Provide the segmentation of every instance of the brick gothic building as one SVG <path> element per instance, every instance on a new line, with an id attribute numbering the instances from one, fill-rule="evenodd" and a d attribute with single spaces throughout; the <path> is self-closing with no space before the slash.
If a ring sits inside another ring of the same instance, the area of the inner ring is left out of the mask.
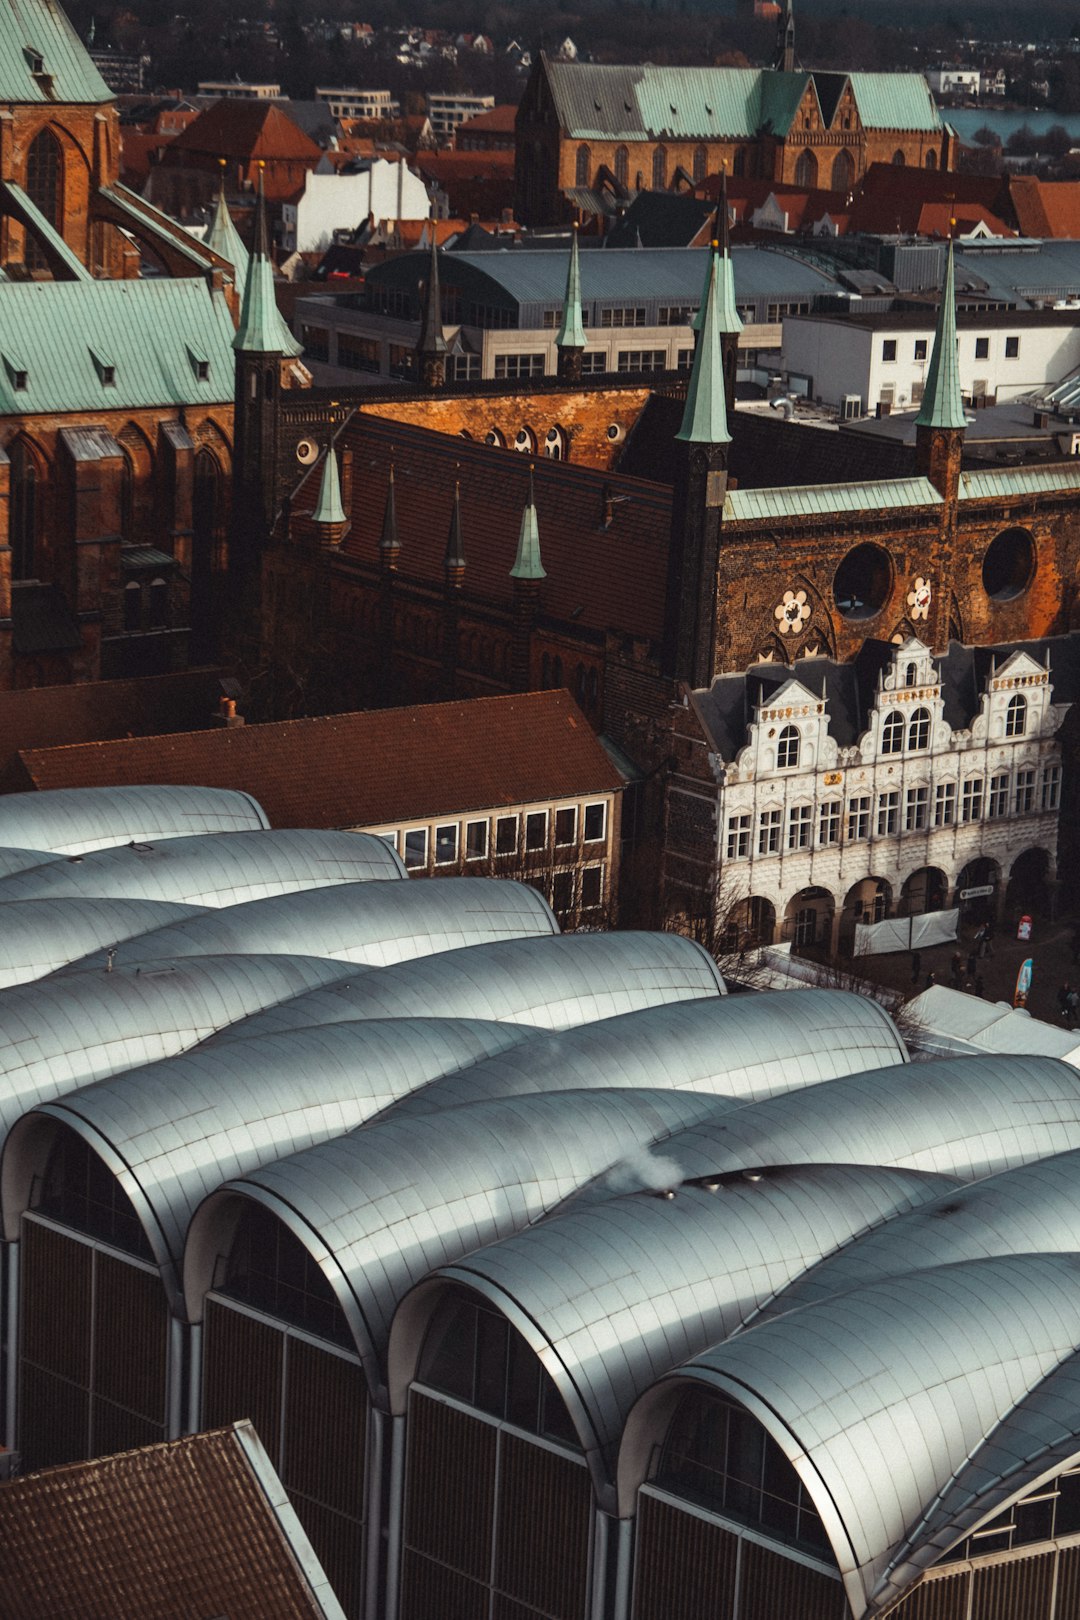
<path id="1" fill-rule="evenodd" d="M 727 468 L 738 452 L 726 409 L 738 330 L 727 251 L 712 252 L 695 362 L 685 399 L 653 398 L 657 420 L 673 413 L 678 430 L 654 460 L 670 470 L 670 484 L 587 467 L 570 461 L 531 457 L 368 414 L 344 399 L 243 389 L 238 397 L 237 441 L 253 447 L 239 511 L 268 513 L 269 528 L 237 531 L 237 554 L 257 582 L 264 658 L 306 705 L 346 706 L 568 685 L 597 729 L 611 735 L 658 785 L 673 762 L 672 707 L 685 687 L 705 691 L 721 673 L 815 657 L 849 663 L 869 639 L 900 644 L 916 635 L 932 655 L 943 655 L 952 641 L 985 648 L 1069 633 L 1080 623 L 1075 583 L 1080 555 L 1080 469 L 1073 463 L 967 472 L 962 465 L 965 420 L 955 361 L 955 317 L 951 255 L 911 471 L 885 480 L 766 488 L 732 487 Z M 583 344 L 572 267 L 560 341 L 560 387 L 571 391 Z M 426 323 L 417 369 L 437 391 L 441 383 L 438 323 Z M 715 854 L 714 811 L 707 812 L 695 836 Z M 250 356 L 273 379 L 280 355 Z"/>
<path id="2" fill-rule="evenodd" d="M 922 74 L 816 72 L 796 69 L 792 7 L 781 21 L 775 66 L 769 70 L 708 67 L 691 69 L 556 62 L 540 55 L 519 107 L 516 123 L 516 217 L 527 225 L 549 224 L 578 212 L 597 212 L 590 199 L 603 190 L 626 200 L 640 190 L 695 184 L 721 171 L 741 177 L 847 193 L 874 161 L 932 169 L 953 167 L 951 141 Z"/>
<path id="3" fill-rule="evenodd" d="M 223 253 L 204 246 L 119 184 L 119 120 L 114 100 L 59 8 L 48 0 L 22 0 L 0 11 L 0 412 L 0 690 L 178 668 L 209 650 L 215 576 L 224 564 L 231 468 L 233 364 L 237 271 Z M 144 258 L 158 267 L 156 279 L 140 279 Z"/>

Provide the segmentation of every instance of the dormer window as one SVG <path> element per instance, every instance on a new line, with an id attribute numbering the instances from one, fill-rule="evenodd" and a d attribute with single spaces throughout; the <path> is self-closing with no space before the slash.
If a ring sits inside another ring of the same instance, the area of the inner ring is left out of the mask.
<path id="1" fill-rule="evenodd" d="M 40 51 L 32 47 L 28 46 L 23 49 L 31 74 L 38 76 L 44 74 L 44 59 Z"/>
<path id="2" fill-rule="evenodd" d="M 16 391 L 25 391 L 28 386 L 28 370 L 25 363 L 21 357 L 3 354 L 3 364 L 12 388 Z"/>
<path id="3" fill-rule="evenodd" d="M 787 726 L 782 729 L 778 740 L 777 759 L 777 768 L 786 769 L 797 767 L 799 763 L 800 751 L 800 734 L 798 728 L 791 726 Z"/>
<path id="4" fill-rule="evenodd" d="M 202 350 L 194 348 L 190 344 L 186 345 L 188 357 L 196 379 L 200 381 L 208 381 L 210 376 L 210 362 L 208 357 Z"/>
<path id="5" fill-rule="evenodd" d="M 913 663 L 908 663 L 905 674 L 905 686 L 912 687 L 917 683 L 917 666 Z"/>
<path id="6" fill-rule="evenodd" d="M 115 362 L 109 357 L 92 348 L 89 351 L 102 386 L 109 387 L 115 386 L 116 380 L 116 369 Z"/>

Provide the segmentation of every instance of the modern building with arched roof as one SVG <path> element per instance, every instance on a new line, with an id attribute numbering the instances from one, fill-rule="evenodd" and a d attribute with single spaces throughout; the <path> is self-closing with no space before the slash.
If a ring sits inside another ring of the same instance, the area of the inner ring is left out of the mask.
<path id="1" fill-rule="evenodd" d="M 104 788 L 65 789 L 6 795 L 0 800 L 0 845 L 73 855 L 130 841 L 142 842 L 186 836 L 268 829 L 269 823 L 257 801 L 247 793 L 230 789 L 194 787 L 119 786 Z"/>
<path id="2" fill-rule="evenodd" d="M 3 926 L 0 930 L 0 988 L 32 982 L 89 956 L 100 966 L 102 950 L 112 950 L 120 941 L 180 922 L 201 913 L 201 909 L 174 901 L 75 897 L 7 902 L 3 907 Z"/>

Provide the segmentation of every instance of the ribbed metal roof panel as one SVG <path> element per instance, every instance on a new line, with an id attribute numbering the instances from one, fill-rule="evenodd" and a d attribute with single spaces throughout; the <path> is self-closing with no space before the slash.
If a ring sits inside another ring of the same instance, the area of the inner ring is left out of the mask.
<path id="1" fill-rule="evenodd" d="M 419 1019 L 334 1026 L 211 1048 L 203 1047 L 81 1087 L 42 1107 L 51 1116 L 80 1133 L 109 1166 L 137 1210 L 175 1299 L 176 1277 L 188 1224 L 197 1205 L 224 1181 L 353 1129 L 417 1086 L 527 1038 L 524 1028 L 502 1024 Z M 19 1215 L 28 1202 L 35 1160 L 22 1156 L 21 1143 L 40 1114 L 15 1127 L 5 1148 L 3 1197 L 9 1235 L 17 1236 Z"/>
<path id="2" fill-rule="evenodd" d="M 797 990 L 686 1001 L 631 1012 L 557 1033 L 540 1035 L 529 1043 L 422 1090 L 399 1105 L 399 1112 L 414 1112 L 542 1090 L 669 1086 L 675 1089 L 713 1091 L 749 1102 L 842 1075 L 905 1062 L 908 1055 L 893 1023 L 874 1001 L 844 992 Z"/>
<path id="3" fill-rule="evenodd" d="M 123 787 L 62 789 L 6 795 L 0 798 L 0 845 L 73 855 L 130 842 L 212 833 L 267 829 L 269 824 L 260 806 L 249 794 L 229 789 L 194 787 Z"/>
<path id="4" fill-rule="evenodd" d="M 381 877 L 405 876 L 404 866 L 385 840 L 369 835 L 329 831 L 284 830 L 216 833 L 103 848 L 0 879 L 0 904 L 9 899 L 84 897 L 161 899 L 211 907 L 227 906 L 268 896 Z"/>
<path id="5" fill-rule="evenodd" d="M 961 500 L 992 499 L 1080 489 L 1080 467 L 1074 462 L 1055 465 L 991 469 L 961 473 L 959 494 Z"/>
<path id="6" fill-rule="evenodd" d="M 918 73 L 896 73 L 852 72 L 849 77 L 861 121 L 866 129 L 897 130 L 925 133 L 939 133 L 942 128 L 942 119 L 925 77 Z"/>
<path id="7" fill-rule="evenodd" d="M 635 87 L 640 130 L 647 138 L 682 140 L 729 136 L 752 137 L 762 121 L 762 74 L 753 70 L 725 68 L 661 67 L 645 66 Z"/>
<path id="8" fill-rule="evenodd" d="M 940 506 L 942 498 L 927 478 L 916 477 L 869 482 L 756 489 L 730 489 L 725 498 L 724 516 L 727 521 L 757 521 L 844 512 L 864 512 L 879 508 L 898 508 Z"/>
<path id="9" fill-rule="evenodd" d="M 205 404 L 231 404 L 233 388 L 232 322 L 223 294 L 210 292 L 202 278 L 73 282 L 39 281 L 5 284 L 0 302 L 0 355 L 17 359 L 18 368 L 26 371 L 26 387 L 16 391 L 8 367 L 0 367 L 0 413 L 17 416 Z M 104 382 L 90 349 L 98 349 L 115 369 L 112 383 Z M 208 377 L 200 378 L 191 351 L 210 362 Z"/>
<path id="10" fill-rule="evenodd" d="M 674 934 L 621 932 L 609 934 L 579 934 L 493 942 L 407 962 L 353 980 L 343 979 L 334 993 L 298 997 L 293 1003 L 223 1034 L 222 1039 L 245 1038 L 247 1034 L 362 1018 L 433 1016 L 509 1020 L 548 1029 L 562 1029 L 642 1008 L 727 993 L 714 962 L 697 944 Z"/>
<path id="11" fill-rule="evenodd" d="M 402 882 L 396 873 L 393 878 L 335 885 L 206 911 L 129 939 L 115 953 L 117 963 L 218 954 L 290 954 L 315 955 L 377 967 L 497 939 L 558 933 L 558 924 L 544 897 L 528 884 L 489 878 L 448 878 L 435 882 Z"/>
<path id="12" fill-rule="evenodd" d="M 847 1165 L 802 1168 L 781 1172 L 758 1186 L 735 1177 L 716 1192 L 684 1187 L 671 1202 L 646 1193 L 612 1198 L 601 1206 L 550 1218 L 435 1274 L 480 1290 L 507 1314 L 537 1352 L 578 1421 L 601 1506 L 614 1512 L 614 1461 L 623 1425 L 634 1400 L 657 1379 L 737 1330 L 763 1299 L 826 1252 L 942 1191 L 941 1178 L 910 1172 Z M 618 1308 L 611 1309 L 612 1287 L 619 1289 Z"/>
<path id="13" fill-rule="evenodd" d="M 101 953 L 128 939 L 202 913 L 198 908 L 175 902 L 139 899 L 119 900 L 96 898 L 13 901 L 0 906 L 0 988 L 35 981 L 93 952 Z"/>
<path id="14" fill-rule="evenodd" d="M 49 0 L 9 0 L 0 10 L 0 103 L 80 103 L 98 104 L 113 101 L 113 93 L 105 84 L 60 5 Z M 39 53 L 42 59 L 42 74 L 32 72 L 31 52 Z"/>

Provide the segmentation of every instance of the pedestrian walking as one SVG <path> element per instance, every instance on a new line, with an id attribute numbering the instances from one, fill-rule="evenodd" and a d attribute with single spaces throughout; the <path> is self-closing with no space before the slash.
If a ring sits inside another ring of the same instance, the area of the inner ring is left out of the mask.
<path id="1" fill-rule="evenodd" d="M 924 988 L 929 989 L 935 984 L 936 980 L 934 971 L 931 969 L 927 974 Z"/>
<path id="2" fill-rule="evenodd" d="M 961 984 L 963 965 L 963 959 L 959 950 L 955 950 L 951 959 L 951 980 L 954 988 L 959 989 Z"/>

